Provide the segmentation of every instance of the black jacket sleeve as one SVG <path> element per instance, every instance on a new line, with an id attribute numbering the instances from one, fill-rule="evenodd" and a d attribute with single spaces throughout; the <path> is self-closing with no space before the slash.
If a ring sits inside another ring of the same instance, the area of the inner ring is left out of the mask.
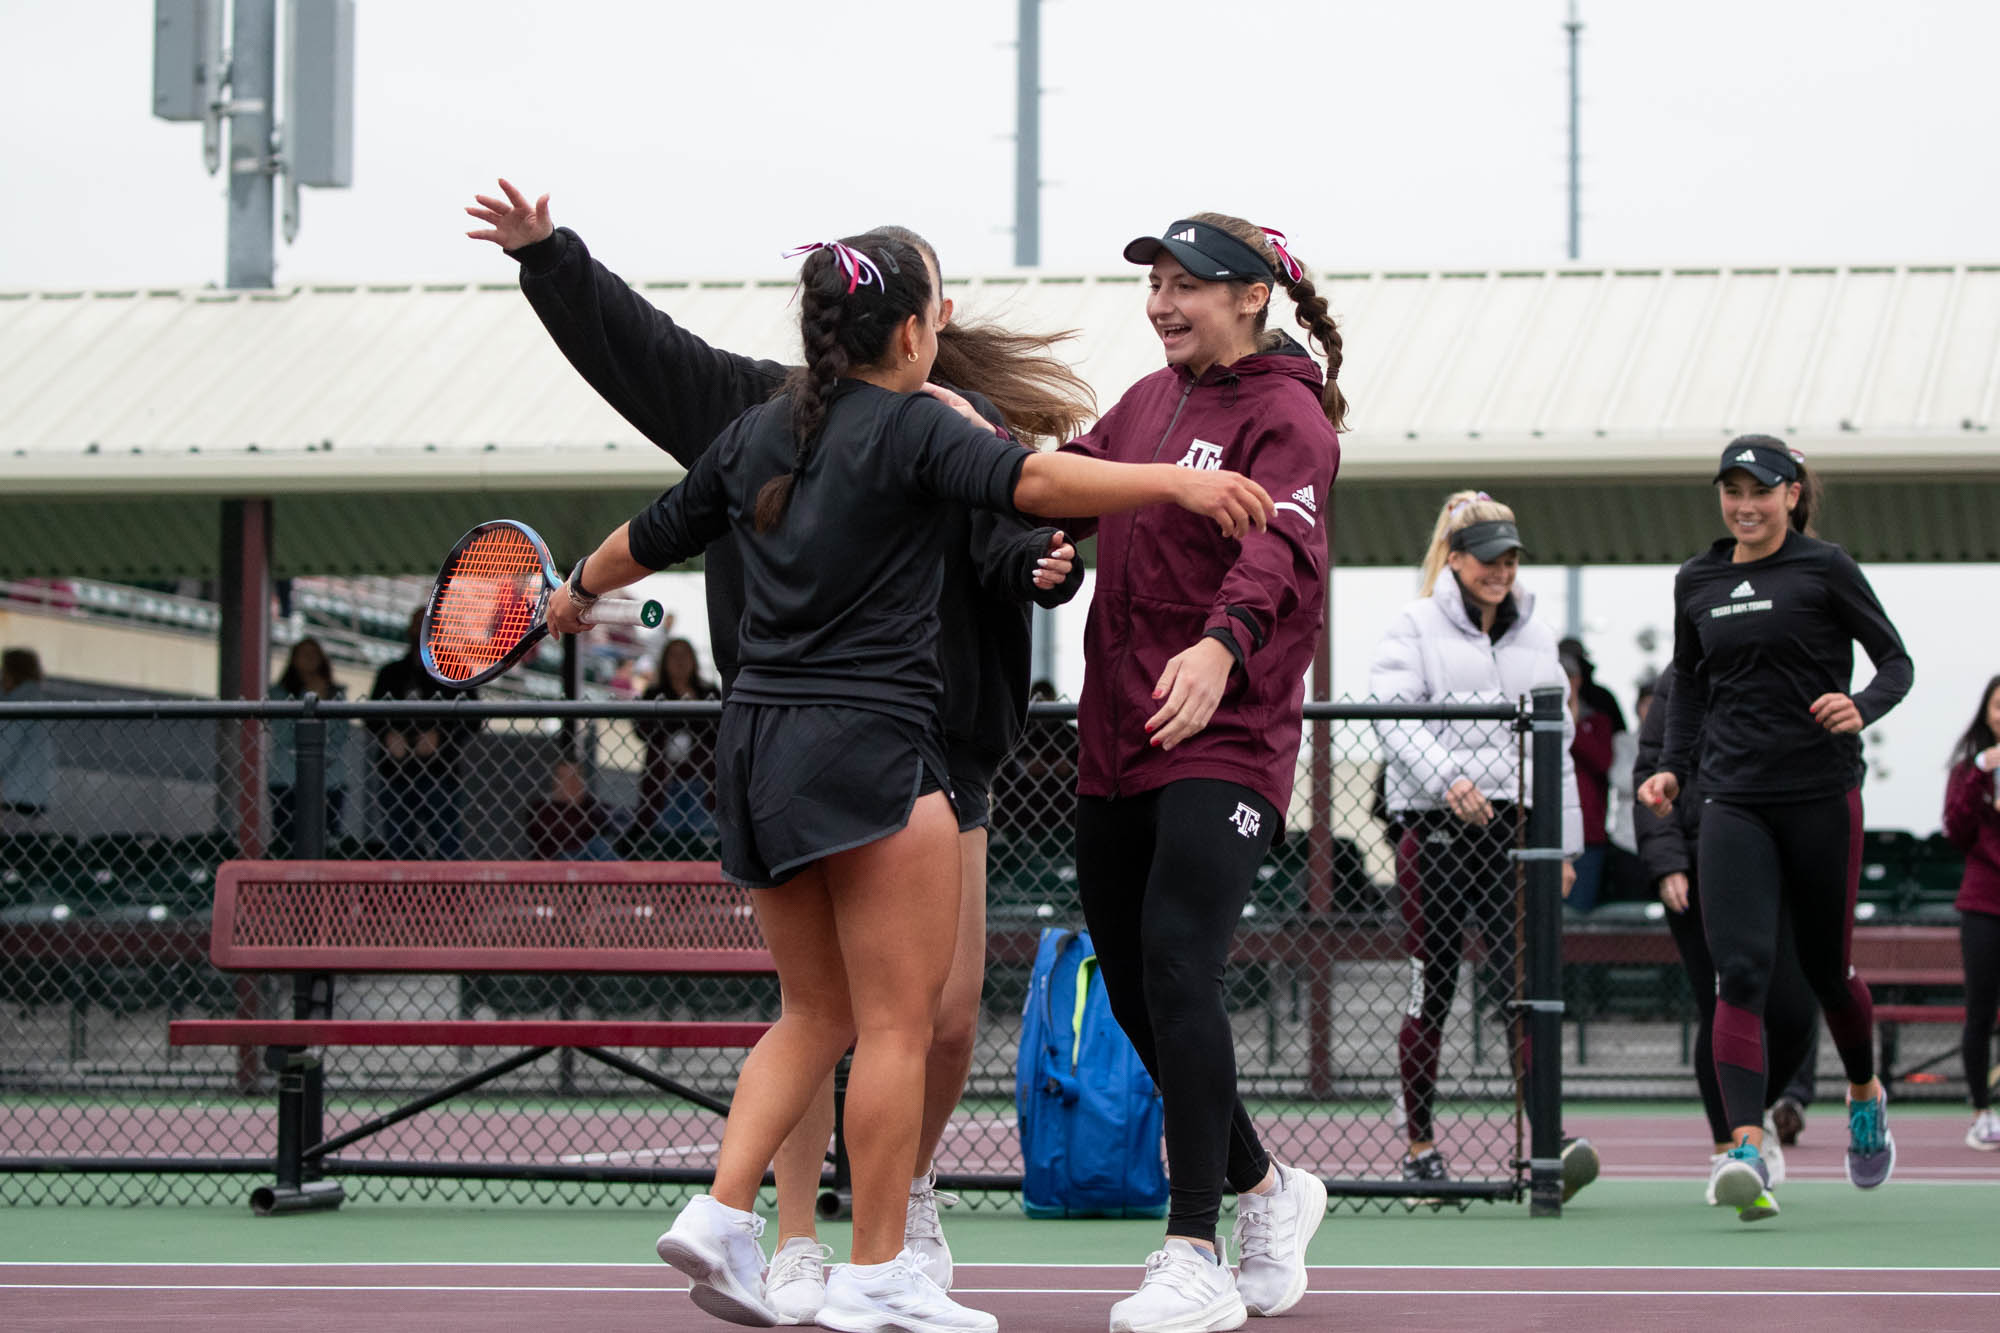
<path id="1" fill-rule="evenodd" d="M 738 428 L 732 428 L 716 446 L 698 459 L 685 478 L 629 522 L 628 549 L 633 558 L 648 569 L 659 571 L 699 554 L 729 529 L 729 502 L 723 474 Z"/>
<path id="2" fill-rule="evenodd" d="M 1906 696 L 1914 680 L 1914 667 L 1894 625 L 1890 622 L 1860 567 L 1844 550 L 1834 548 L 1827 577 L 1827 591 L 1833 608 L 1847 632 L 1861 645 L 1877 669 L 1868 687 L 1852 697 L 1866 725 L 1875 723 Z"/>
<path id="3" fill-rule="evenodd" d="M 786 367 L 717 349 L 684 329 L 589 254 L 582 240 L 568 228 L 558 228 L 548 239 L 507 253 L 521 264 L 521 288 L 557 346 L 592 388 L 649 440 L 689 469 L 730 421 L 781 389 Z"/>
<path id="4" fill-rule="evenodd" d="M 1686 612 L 1683 585 L 1687 576 L 1685 566 L 1676 579 L 1675 594 L 1674 658 L 1675 686 L 1671 702 L 1655 700 L 1655 709 L 1667 711 L 1664 739 L 1656 770 L 1672 772 L 1685 789 L 1694 771 L 1696 743 L 1704 725 L 1708 701 L 1708 683 L 1703 667 L 1703 651 L 1697 627 Z"/>
<path id="5" fill-rule="evenodd" d="M 1673 813 L 1663 817 L 1654 814 L 1642 803 L 1633 799 L 1634 824 L 1638 854 L 1649 884 L 1655 885 L 1668 874 L 1689 872 L 1692 864 L 1692 850 L 1682 822 L 1683 802 L 1690 801 L 1691 794 L 1685 794 Z M 1675 669 L 1670 666 L 1657 678 L 1652 704 L 1639 730 L 1633 773 L 1633 788 L 1657 770 L 1665 733 L 1670 702 L 1675 686 Z"/>

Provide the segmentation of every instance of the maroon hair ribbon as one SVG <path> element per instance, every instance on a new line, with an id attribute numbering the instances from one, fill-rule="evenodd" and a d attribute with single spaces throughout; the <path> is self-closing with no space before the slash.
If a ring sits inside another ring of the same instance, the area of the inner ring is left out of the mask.
<path id="1" fill-rule="evenodd" d="M 839 241 L 827 242 L 814 242 L 794 247 L 783 254 L 783 258 L 790 259 L 822 249 L 830 249 L 833 253 L 836 261 L 848 276 L 848 294 L 852 294 L 858 287 L 873 284 L 886 292 L 886 285 L 879 269 L 865 254 Z"/>
<path id="2" fill-rule="evenodd" d="M 1290 281 L 1296 283 L 1304 277 L 1304 268 L 1291 254 L 1286 247 L 1287 238 L 1284 233 L 1268 227 L 1260 227 L 1278 257 Z"/>

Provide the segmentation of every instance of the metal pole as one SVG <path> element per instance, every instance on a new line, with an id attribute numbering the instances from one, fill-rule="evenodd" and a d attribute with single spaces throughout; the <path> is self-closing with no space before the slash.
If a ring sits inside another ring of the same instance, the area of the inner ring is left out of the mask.
<path id="1" fill-rule="evenodd" d="M 1018 0 L 1017 93 L 1015 265 L 1029 268 L 1039 264 L 1039 195 L 1040 191 L 1039 142 L 1039 12 L 1040 0 Z"/>
<path id="2" fill-rule="evenodd" d="M 1567 33 L 1568 52 L 1569 117 L 1568 124 L 1568 232 L 1567 257 L 1573 261 L 1580 257 L 1580 118 L 1579 67 L 1580 35 L 1583 25 L 1580 20 L 1578 0 L 1569 0 L 1568 18 L 1564 26 Z"/>
<path id="3" fill-rule="evenodd" d="M 1527 849 L 1522 854 L 1527 860 L 1527 994 L 1523 1003 L 1528 1013 L 1531 1217 L 1560 1217 L 1562 1208 L 1561 1147 L 1562 1106 L 1561 953 L 1562 770 L 1564 690 L 1547 687 L 1534 691 L 1532 706 L 1532 800 Z"/>
<path id="4" fill-rule="evenodd" d="M 1567 22 L 1569 115 L 1568 120 L 1567 258 L 1572 261 L 1580 259 L 1580 107 L 1579 74 L 1580 34 L 1583 26 L 1579 17 L 1579 0 L 1569 0 Z M 1580 567 L 1571 564 L 1566 571 L 1567 603 L 1566 635 L 1580 639 L 1583 631 L 1582 600 L 1582 572 Z"/>
<path id="5" fill-rule="evenodd" d="M 233 0 L 228 163 L 229 172 L 226 286 L 232 289 L 269 288 L 273 285 L 274 259 L 275 179 L 273 168 L 275 85 L 275 0 Z"/>

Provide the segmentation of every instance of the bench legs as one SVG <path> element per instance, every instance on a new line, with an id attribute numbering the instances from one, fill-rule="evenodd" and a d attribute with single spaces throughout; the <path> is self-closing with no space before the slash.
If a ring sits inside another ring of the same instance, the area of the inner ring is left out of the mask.
<path id="1" fill-rule="evenodd" d="M 277 1141 L 274 1184 L 254 1189 L 250 1201 L 253 1212 L 260 1216 L 338 1208 L 345 1198 L 339 1182 L 321 1178 L 316 1166 L 308 1169 L 303 1158 L 307 1146 L 323 1140 L 323 1067 L 318 1056 L 299 1048 L 270 1047 L 266 1051 L 266 1064 L 278 1076 Z"/>

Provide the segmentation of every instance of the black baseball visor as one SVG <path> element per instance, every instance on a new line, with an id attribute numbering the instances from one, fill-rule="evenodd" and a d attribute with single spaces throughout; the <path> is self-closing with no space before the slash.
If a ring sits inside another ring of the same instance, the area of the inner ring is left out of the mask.
<path id="1" fill-rule="evenodd" d="M 1464 551 L 1483 563 L 1491 563 L 1507 552 L 1524 549 L 1516 524 L 1508 520 L 1486 520 L 1472 523 L 1452 532 L 1449 539 L 1449 548 L 1454 551 Z"/>
<path id="2" fill-rule="evenodd" d="M 1225 230 L 1186 219 L 1173 222 L 1162 235 L 1136 238 L 1124 248 L 1123 257 L 1133 264 L 1150 265 L 1163 250 L 1172 256 L 1191 275 L 1204 281 L 1245 281 L 1277 286 L 1272 270 L 1256 250 Z"/>
<path id="3" fill-rule="evenodd" d="M 1740 436 L 1723 450 L 1714 481 L 1719 482 L 1732 470 L 1743 470 L 1764 486 L 1774 487 L 1799 480 L 1798 466 L 1791 453 L 1780 441 L 1768 436 Z"/>

